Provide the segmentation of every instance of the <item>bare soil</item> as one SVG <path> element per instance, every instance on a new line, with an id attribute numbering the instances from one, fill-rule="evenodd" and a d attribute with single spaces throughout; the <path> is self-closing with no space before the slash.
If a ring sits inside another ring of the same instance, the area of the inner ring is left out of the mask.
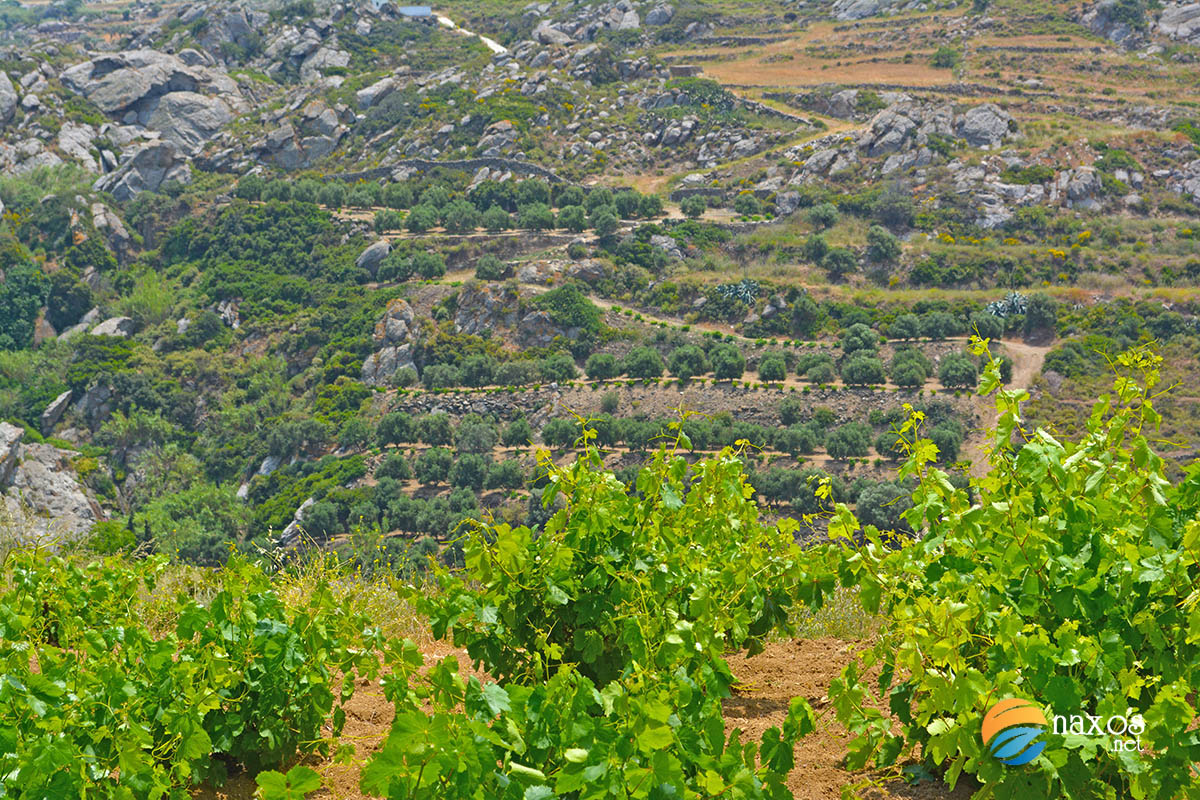
<path id="1" fill-rule="evenodd" d="M 763 653 L 750 657 L 735 654 L 729 662 L 741 685 L 736 694 L 725 702 L 726 733 L 741 729 L 743 742 L 758 741 L 766 729 L 783 724 L 792 697 L 802 696 L 819 712 L 817 729 L 798 743 L 795 753 L 796 765 L 786 781 L 796 800 L 838 800 L 843 787 L 871 782 L 876 785 L 864 792 L 863 797 L 875 800 L 967 800 L 976 788 L 965 779 L 952 791 L 940 783 L 925 782 L 912 786 L 877 773 L 845 770 L 843 763 L 849 736 L 835 720 L 826 696 L 829 684 L 867 642 L 822 638 L 770 643 Z M 309 800 L 366 800 L 358 785 L 361 764 L 380 748 L 387 735 L 394 713 L 377 682 L 362 682 L 345 708 L 347 717 L 341 741 L 355 746 L 354 763 L 341 765 L 315 758 L 306 762 L 322 773 L 324 784 Z M 197 800 L 253 800 L 255 784 L 251 776 L 239 773 L 220 788 L 204 786 L 192 793 Z M 464 666 L 470 664 L 466 654 L 434 641 L 421 645 L 427 661 L 454 654 Z"/>

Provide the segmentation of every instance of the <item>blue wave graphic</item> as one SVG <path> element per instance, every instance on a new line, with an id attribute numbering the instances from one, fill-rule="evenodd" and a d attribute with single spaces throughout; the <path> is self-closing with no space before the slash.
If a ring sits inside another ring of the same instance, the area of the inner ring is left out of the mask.
<path id="1" fill-rule="evenodd" d="M 1044 729 L 1037 727 L 1016 727 L 1005 730 L 994 737 L 989 746 L 990 753 L 1003 763 L 1010 766 L 1019 766 L 1030 762 L 1043 752 L 1046 743 L 1036 741 Z"/>

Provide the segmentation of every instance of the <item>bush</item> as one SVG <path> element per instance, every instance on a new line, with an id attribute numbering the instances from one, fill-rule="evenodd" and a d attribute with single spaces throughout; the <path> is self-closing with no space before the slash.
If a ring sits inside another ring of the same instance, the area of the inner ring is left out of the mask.
<path id="1" fill-rule="evenodd" d="M 488 468 L 484 485 L 485 489 L 519 489 L 525 484 L 525 472 L 518 460 L 502 460 L 491 464 Z"/>
<path id="2" fill-rule="evenodd" d="M 823 234 L 815 233 L 809 235 L 806 239 L 803 246 L 802 252 L 805 259 L 815 264 L 822 264 L 830 249 L 827 239 Z"/>
<path id="3" fill-rule="evenodd" d="M 415 426 L 417 436 L 420 442 L 434 446 L 451 444 L 453 437 L 453 430 L 449 415 L 443 412 L 439 412 L 425 415 L 417 419 Z"/>
<path id="4" fill-rule="evenodd" d="M 1047 295 L 1040 293 L 1031 296 L 1027 301 L 1023 331 L 1026 339 L 1042 340 L 1052 337 L 1056 333 L 1057 319 L 1057 303 Z"/>
<path id="5" fill-rule="evenodd" d="M 758 373 L 760 381 L 783 381 L 786 377 L 787 372 L 786 363 L 784 357 L 781 353 L 768 353 L 761 358 L 758 365 Z"/>
<path id="6" fill-rule="evenodd" d="M 695 345 L 685 345 L 675 349 L 669 356 L 668 363 L 671 374 L 683 380 L 688 380 L 695 376 L 707 373 L 711 367 L 703 350 Z"/>
<path id="7" fill-rule="evenodd" d="M 502 208 L 494 205 L 490 207 L 483 213 L 481 221 L 484 228 L 490 232 L 495 233 L 512 228 L 512 219 L 509 213 Z"/>
<path id="8" fill-rule="evenodd" d="M 830 457 L 839 460 L 855 457 L 867 456 L 871 443 L 870 437 L 871 429 L 863 423 L 852 422 L 841 426 L 831 431 L 826 438 L 825 447 Z"/>
<path id="9" fill-rule="evenodd" d="M 849 385 L 859 385 L 882 384 L 885 380 L 885 375 L 883 362 L 877 358 L 863 354 L 857 354 L 852 356 L 842 365 L 841 374 L 843 381 Z"/>
<path id="10" fill-rule="evenodd" d="M 261 199 L 265 202 L 277 201 L 282 202 L 287 202 L 291 200 L 292 194 L 291 184 L 285 180 L 275 179 L 265 184 L 262 189 L 261 194 Z"/>
<path id="11" fill-rule="evenodd" d="M 533 383 L 538 379 L 539 371 L 537 362 L 529 360 L 514 360 L 516 361 L 503 362 L 498 365 L 495 371 L 495 380 L 497 384 L 504 386 L 519 386 Z"/>
<path id="12" fill-rule="evenodd" d="M 901 253 L 901 247 L 898 238 L 882 226 L 874 225 L 868 230 L 867 239 L 867 249 L 866 253 L 868 260 L 877 263 L 890 263 L 896 261 Z"/>
<path id="13" fill-rule="evenodd" d="M 956 49 L 947 45 L 943 45 L 938 48 L 933 55 L 930 62 L 933 67 L 950 69 L 957 65 L 961 57 L 961 53 Z"/>
<path id="14" fill-rule="evenodd" d="M 414 472 L 417 480 L 421 483 L 426 485 L 446 482 L 453 462 L 453 457 L 449 449 L 441 447 L 434 447 L 421 454 L 417 459 Z"/>
<path id="15" fill-rule="evenodd" d="M 549 206 L 544 203 L 534 203 L 521 208 L 519 214 L 519 223 L 522 228 L 535 231 L 549 230 L 555 226 L 555 216 Z"/>
<path id="16" fill-rule="evenodd" d="M 778 411 L 781 421 L 784 426 L 791 426 L 799 422 L 802 418 L 806 409 L 806 403 L 797 397 L 790 396 L 783 399 L 779 404 Z"/>
<path id="17" fill-rule="evenodd" d="M 628 353 L 622 363 L 622 372 L 634 378 L 644 379 L 661 377 L 663 370 L 663 363 L 660 355 L 657 350 L 649 347 L 641 346 L 633 349 Z"/>
<path id="18" fill-rule="evenodd" d="M 953 353 L 948 355 L 943 359 L 938 371 L 939 379 L 943 385 L 950 388 L 974 388 L 978 379 L 978 371 L 974 360 L 969 356 L 963 353 Z"/>
<path id="19" fill-rule="evenodd" d="M 615 216 L 615 209 L 611 209 L 614 199 L 611 190 L 605 187 L 598 187 L 592 189 L 586 196 L 585 206 L 590 218 L 599 208 L 610 208 Z"/>
<path id="20" fill-rule="evenodd" d="M 551 382 L 567 382 L 578 376 L 575 361 L 571 356 L 564 354 L 559 354 L 543 359 L 540 364 L 540 370 L 543 380 Z"/>
<path id="21" fill-rule="evenodd" d="M 412 470 L 407 459 L 399 453 L 393 452 L 385 456 L 375 471 L 375 478 L 382 479 L 407 480 L 412 477 Z"/>
<path id="22" fill-rule="evenodd" d="M 840 214 L 837 208 L 833 203 L 825 202 L 816 205 L 810 208 L 807 213 L 807 219 L 814 228 L 821 229 L 827 229 L 836 225 L 840 218 Z"/>
<path id="23" fill-rule="evenodd" d="M 709 355 L 709 359 L 714 373 L 714 377 L 718 380 L 733 380 L 740 379 L 744 373 L 745 367 L 745 359 L 741 352 L 736 346 L 729 344 L 721 344 L 712 348 Z"/>
<path id="24" fill-rule="evenodd" d="M 585 371 L 588 377 L 594 380 L 605 380 L 614 378 L 620 373 L 617 361 L 613 355 L 606 353 L 594 353 L 586 360 Z"/>
<path id="25" fill-rule="evenodd" d="M 629 219 L 637 217 L 640 201 L 640 196 L 637 192 L 630 190 L 623 190 L 616 193 L 614 196 L 613 204 L 617 211 L 617 214 L 623 219 Z"/>
<path id="26" fill-rule="evenodd" d="M 413 255 L 411 262 L 413 270 L 423 278 L 431 279 L 443 276 L 446 272 L 446 266 L 444 258 L 440 253 L 434 253 L 423 251 L 419 251 Z"/>
<path id="27" fill-rule="evenodd" d="M 476 261 L 475 277 L 480 280 L 493 281 L 501 280 L 505 275 L 507 271 L 507 267 L 500 259 L 495 256 L 487 253 Z"/>
<path id="28" fill-rule="evenodd" d="M 971 316 L 968 328 L 971 333 L 977 333 L 981 339 L 998 340 L 1004 335 L 1004 321 L 996 315 L 985 312 L 980 312 Z"/>
<path id="29" fill-rule="evenodd" d="M 260 199 L 265 183 L 264 179 L 260 176 L 255 174 L 251 174 L 243 177 L 239 180 L 234 192 L 235 197 L 246 200 L 255 201 Z"/>
<path id="30" fill-rule="evenodd" d="M 754 216 L 762 214 L 762 205 L 758 198 L 751 192 L 745 191 L 738 194 L 734 200 L 733 206 L 736 213 L 743 216 Z"/>
<path id="31" fill-rule="evenodd" d="M 855 271 L 858 266 L 857 259 L 851 250 L 841 247 L 836 247 L 829 250 L 822 262 L 822 266 L 828 273 L 832 280 L 840 280 L 850 273 Z"/>
<path id="32" fill-rule="evenodd" d="M 380 282 L 405 281 L 413 276 L 413 264 L 412 259 L 403 254 L 398 250 L 392 250 L 383 260 L 379 266 L 376 277 Z"/>
<path id="33" fill-rule="evenodd" d="M 680 211 L 689 219 L 697 219 L 702 216 L 707 209 L 707 202 L 703 197 L 694 195 L 683 199 L 680 204 Z"/>

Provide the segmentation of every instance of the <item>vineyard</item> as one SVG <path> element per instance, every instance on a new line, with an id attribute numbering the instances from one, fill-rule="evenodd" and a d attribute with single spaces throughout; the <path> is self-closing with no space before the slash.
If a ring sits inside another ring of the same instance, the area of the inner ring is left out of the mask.
<path id="1" fill-rule="evenodd" d="M 1021 424 L 1022 391 L 1000 389 L 999 363 L 988 360 L 980 392 L 994 393 L 999 422 L 989 438 L 990 473 L 958 489 L 936 465 L 937 451 L 916 411 L 895 432 L 909 458 L 900 473 L 917 482 L 905 517 L 915 538 L 862 525 L 843 504 L 828 514 L 829 543 L 801 549 L 796 532 L 815 518 L 762 522 L 737 447 L 691 465 L 678 451 L 690 446 L 682 423 L 629 486 L 605 469 L 588 430 L 578 458 L 566 467 L 545 457 L 547 522 L 538 529 L 483 522 L 462 531 L 465 568 L 431 565 L 429 585 L 405 589 L 406 601 L 435 637 L 464 650 L 473 664 L 427 659 L 412 640 L 387 633 L 379 612 L 321 580 L 300 596 L 279 589 L 289 566 L 234 555 L 223 568 L 180 573 L 162 557 L 93 560 L 23 548 L 6 552 L 0 584 L 0 798 L 176 798 L 239 773 L 254 774 L 263 800 L 302 798 L 323 786 L 320 764 L 355 762 L 355 748 L 339 739 L 355 687 L 377 679 L 396 713 L 385 741 L 358 764 L 361 792 L 371 797 L 530 800 L 557 798 L 790 798 L 786 783 L 806 735 L 835 721 L 852 736 L 844 764 L 862 778 L 846 795 L 902 778 L 967 785 L 980 797 L 1188 798 L 1200 792 L 1196 686 L 1200 686 L 1200 469 L 1171 482 L 1153 448 L 1159 358 L 1146 349 L 1122 355 L 1115 390 L 1097 401 L 1082 440 L 1069 444 Z M 743 688 L 729 658 L 795 635 L 798 618 L 848 589 L 884 624 L 828 688 L 824 704 L 793 698 L 782 722 L 752 741 L 727 731 L 722 703 Z M 984 712 L 1010 696 L 1032 701 L 1047 716 L 1141 719 L 1140 749 L 1116 751 L 1086 730 L 1044 730 L 1045 751 L 1023 766 L 1004 766 L 980 738 Z"/>

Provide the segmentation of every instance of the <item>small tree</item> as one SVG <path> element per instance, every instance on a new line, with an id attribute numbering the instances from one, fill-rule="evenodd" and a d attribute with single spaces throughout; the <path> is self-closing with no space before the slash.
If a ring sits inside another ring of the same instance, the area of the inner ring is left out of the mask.
<path id="1" fill-rule="evenodd" d="M 832 280 L 840 280 L 858 268 L 857 260 L 853 252 L 846 248 L 836 247 L 829 250 L 822 261 L 822 265 Z"/>
<path id="2" fill-rule="evenodd" d="M 452 454 L 448 449 L 440 447 L 434 447 L 421 454 L 417 459 L 414 472 L 417 480 L 424 485 L 446 482 L 453 460 Z"/>
<path id="3" fill-rule="evenodd" d="M 474 205 L 464 199 L 456 199 L 444 208 L 442 216 L 444 225 L 447 231 L 451 233 L 463 234 L 475 230 L 480 221 L 480 216 Z"/>
<path id="4" fill-rule="evenodd" d="M 738 194 L 734 200 L 734 208 L 735 212 L 743 216 L 755 216 L 762 213 L 762 205 L 758 198 L 751 192 L 745 191 Z"/>
<path id="5" fill-rule="evenodd" d="M 644 379 L 661 377 L 663 370 L 663 362 L 657 350 L 649 347 L 642 346 L 635 348 L 628 353 L 622 364 L 623 371 L 631 377 Z"/>
<path id="6" fill-rule="evenodd" d="M 521 208 L 519 215 L 519 223 L 522 228 L 535 231 L 549 230 L 555 226 L 555 216 L 549 206 L 544 203 L 532 203 Z"/>
<path id="7" fill-rule="evenodd" d="M 446 271 L 446 265 L 443 256 L 439 253 L 433 253 L 419 250 L 412 258 L 412 264 L 414 272 L 427 279 L 431 279 L 443 276 Z"/>
<path id="8" fill-rule="evenodd" d="M 867 236 L 867 259 L 876 263 L 891 263 L 897 260 L 901 253 L 900 243 L 896 236 L 882 226 L 874 225 L 869 228 Z"/>
<path id="9" fill-rule="evenodd" d="M 636 191 L 630 190 L 624 190 L 615 194 L 614 199 L 614 205 L 619 216 L 624 219 L 629 219 L 637 217 L 640 203 L 640 196 Z"/>
<path id="10" fill-rule="evenodd" d="M 760 381 L 783 381 L 786 377 L 786 363 L 784 357 L 781 353 L 768 353 L 761 358 L 758 365 L 758 372 Z"/>
<path id="11" fill-rule="evenodd" d="M 482 224 L 485 229 L 492 233 L 508 230 L 512 227 L 512 219 L 509 213 L 497 205 L 493 205 L 484 212 L 482 216 Z"/>
<path id="12" fill-rule="evenodd" d="M 481 280 L 494 281 L 502 279 L 507 271 L 507 266 L 496 256 L 489 254 L 480 257 L 476 264 L 475 277 Z"/>
<path id="13" fill-rule="evenodd" d="M 919 337 L 920 333 L 920 320 L 915 314 L 907 313 L 899 316 L 888 326 L 887 331 L 888 336 L 892 339 L 911 340 Z"/>
<path id="14" fill-rule="evenodd" d="M 431 229 L 438 223 L 438 210 L 431 206 L 426 204 L 420 204 L 411 209 L 405 221 L 406 227 L 412 233 L 424 233 Z"/>
<path id="15" fill-rule="evenodd" d="M 862 423 L 852 422 L 841 426 L 830 432 L 826 439 L 826 450 L 832 458 L 840 460 L 855 457 L 862 457 L 867 455 L 870 447 L 870 428 Z"/>
<path id="16" fill-rule="evenodd" d="M 710 358 L 715 378 L 719 380 L 735 380 L 741 378 L 745 369 L 745 358 L 737 347 L 731 344 L 719 344 L 710 351 Z"/>
<path id="17" fill-rule="evenodd" d="M 857 354 L 850 357 L 842 366 L 841 372 L 843 380 L 849 385 L 859 385 L 882 384 L 885 379 L 884 365 L 880 359 L 863 354 Z"/>
<path id="18" fill-rule="evenodd" d="M 589 223 L 595 231 L 598 236 L 603 237 L 610 236 L 618 230 L 620 224 L 614 209 L 610 206 L 601 206 L 589 213 Z"/>
<path id="19" fill-rule="evenodd" d="M 852 324 L 843 334 L 841 341 L 843 352 L 847 355 L 859 352 L 874 353 L 878 351 L 879 343 L 879 335 L 867 325 L 860 323 Z"/>
<path id="20" fill-rule="evenodd" d="M 816 229 L 827 229 L 832 227 L 837 223 L 840 218 L 840 214 L 837 208 L 833 203 L 825 202 L 813 206 L 807 213 L 807 219 Z"/>
<path id="21" fill-rule="evenodd" d="M 587 228 L 587 221 L 586 212 L 583 206 L 577 205 L 564 207 L 559 211 L 558 220 L 560 226 L 570 231 L 577 233 L 581 232 Z"/>
<path id="22" fill-rule="evenodd" d="M 694 195 L 683 199 L 680 204 L 680 210 L 688 219 L 697 219 L 703 215 L 707 208 L 707 204 L 704 198 L 700 196 Z"/>
<path id="23" fill-rule="evenodd" d="M 615 357 L 608 353 L 594 353 L 586 360 L 585 371 L 589 378 L 596 380 L 604 380 L 616 377 L 619 373 L 619 368 Z"/>
<path id="24" fill-rule="evenodd" d="M 664 211 L 664 205 L 661 197 L 655 194 L 647 194 L 641 196 L 639 204 L 638 212 L 641 217 L 645 219 L 653 219 L 663 215 Z"/>
<path id="25" fill-rule="evenodd" d="M 972 388 L 976 385 L 978 378 L 978 371 L 974 360 L 969 356 L 963 353 L 953 353 L 948 355 L 943 359 L 938 372 L 939 379 L 944 386 L 952 388 Z"/>
<path id="26" fill-rule="evenodd" d="M 533 435 L 532 429 L 528 422 L 524 417 L 520 417 L 505 427 L 501 435 L 501 441 L 503 445 L 510 447 L 525 447 L 532 441 Z"/>
<path id="27" fill-rule="evenodd" d="M 670 355 L 668 363 L 671 374 L 683 380 L 688 380 L 697 375 L 703 374 L 709 371 L 710 367 L 708 360 L 703 350 L 695 345 L 685 345 L 675 349 Z"/>

